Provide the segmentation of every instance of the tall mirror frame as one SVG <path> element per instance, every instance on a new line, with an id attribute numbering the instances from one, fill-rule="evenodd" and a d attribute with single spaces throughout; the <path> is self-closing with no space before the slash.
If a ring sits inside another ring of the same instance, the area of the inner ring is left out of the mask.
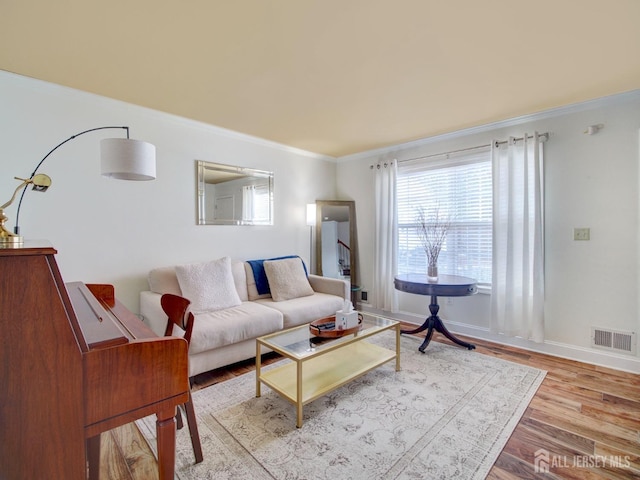
<path id="1" fill-rule="evenodd" d="M 325 200 L 317 200 L 316 205 L 316 273 L 319 275 L 345 279 L 349 280 L 352 294 L 352 302 L 356 308 L 356 294 L 358 288 L 357 267 L 357 233 L 356 224 L 355 201 Z M 346 257 L 342 243 L 349 249 Z M 348 258 L 348 266 L 343 262 Z M 349 240 L 344 242 L 347 235 Z"/>

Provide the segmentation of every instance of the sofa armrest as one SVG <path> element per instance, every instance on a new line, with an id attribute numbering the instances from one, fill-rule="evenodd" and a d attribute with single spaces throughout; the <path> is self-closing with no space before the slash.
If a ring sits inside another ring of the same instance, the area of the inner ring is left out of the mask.
<path id="1" fill-rule="evenodd" d="M 326 277 L 311 274 L 307 276 L 312 288 L 315 292 L 331 294 L 338 296 L 346 300 L 350 299 L 349 282 L 341 279 Z"/>
<path id="2" fill-rule="evenodd" d="M 140 313 L 143 317 L 144 323 L 148 325 L 158 336 L 164 336 L 167 323 L 167 317 L 161 306 L 161 300 L 162 294 L 149 291 L 142 291 L 140 294 Z"/>

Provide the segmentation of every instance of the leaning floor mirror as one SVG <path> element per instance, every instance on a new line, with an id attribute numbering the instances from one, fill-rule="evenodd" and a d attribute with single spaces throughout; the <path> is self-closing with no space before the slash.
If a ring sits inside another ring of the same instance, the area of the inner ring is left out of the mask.
<path id="1" fill-rule="evenodd" d="M 356 306 L 355 297 L 358 287 L 356 258 L 357 260 L 357 241 L 355 207 L 355 201 L 320 200 L 316 202 L 316 272 L 323 276 L 349 280 L 352 293 L 352 301 Z"/>
<path id="2" fill-rule="evenodd" d="M 196 165 L 197 191 L 197 225 L 273 225 L 273 172 L 207 162 L 197 160 Z"/>

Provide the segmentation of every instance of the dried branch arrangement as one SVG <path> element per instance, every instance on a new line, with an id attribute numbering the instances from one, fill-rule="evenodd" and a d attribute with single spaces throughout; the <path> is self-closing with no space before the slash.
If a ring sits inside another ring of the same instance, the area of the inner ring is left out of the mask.
<path id="1" fill-rule="evenodd" d="M 452 224 L 452 219 L 448 216 L 443 217 L 440 213 L 438 206 L 427 214 L 422 207 L 418 207 L 418 230 L 428 261 L 428 265 L 432 267 L 437 265 L 438 258 L 448 232 Z"/>

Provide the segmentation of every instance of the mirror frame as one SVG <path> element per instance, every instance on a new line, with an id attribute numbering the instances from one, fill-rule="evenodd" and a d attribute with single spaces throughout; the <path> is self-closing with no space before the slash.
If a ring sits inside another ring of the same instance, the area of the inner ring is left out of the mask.
<path id="1" fill-rule="evenodd" d="M 325 200 L 316 200 L 316 234 L 315 238 L 316 242 L 315 248 L 316 256 L 316 275 L 322 275 L 322 206 L 347 206 L 349 209 L 349 219 L 350 275 L 350 284 L 352 303 L 356 309 L 355 295 L 356 291 L 353 287 L 358 288 L 358 277 L 357 273 L 359 269 L 357 263 L 357 233 L 356 222 L 355 201 Z"/>
<path id="2" fill-rule="evenodd" d="M 235 166 L 221 164 L 200 160 L 196 160 L 196 225 L 235 225 L 239 226 L 250 225 L 273 225 L 273 182 L 274 176 L 273 172 Z M 218 172 L 221 176 L 228 177 L 232 180 L 235 178 L 251 177 L 268 179 L 269 197 L 269 218 L 265 221 L 227 219 L 214 221 L 207 221 L 205 204 L 206 200 L 205 183 L 205 171 L 209 171 Z"/>

